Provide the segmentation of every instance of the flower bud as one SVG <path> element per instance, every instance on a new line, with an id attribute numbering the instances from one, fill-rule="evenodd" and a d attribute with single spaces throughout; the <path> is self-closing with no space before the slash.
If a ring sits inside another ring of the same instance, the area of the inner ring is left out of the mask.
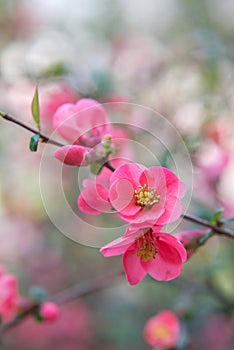
<path id="1" fill-rule="evenodd" d="M 60 312 L 59 308 L 55 303 L 51 302 L 46 302 L 41 306 L 40 310 L 40 314 L 42 318 L 46 321 L 55 321 L 59 316 Z"/>

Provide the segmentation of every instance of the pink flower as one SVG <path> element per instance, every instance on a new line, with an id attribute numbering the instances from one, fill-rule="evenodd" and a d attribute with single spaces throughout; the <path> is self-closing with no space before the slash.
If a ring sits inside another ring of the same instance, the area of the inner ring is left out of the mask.
<path id="1" fill-rule="evenodd" d="M 214 143 L 210 142 L 205 142 L 207 143 L 203 143 L 203 145 L 197 155 L 197 164 L 203 174 L 204 178 L 208 181 L 213 181 L 217 180 L 218 177 L 222 175 L 223 171 L 226 169 L 230 159 L 229 160 L 230 157 L 226 150 L 223 149 L 218 145 Z"/>
<path id="2" fill-rule="evenodd" d="M 59 148 L 54 154 L 55 158 L 56 158 L 62 162 L 63 162 L 68 165 L 79 166 L 84 166 L 88 165 L 87 161 L 85 160 L 86 156 L 89 152 L 89 149 L 85 147 L 78 145 L 70 145 Z"/>
<path id="3" fill-rule="evenodd" d="M 108 198 L 108 188 L 103 184 L 98 182 L 98 179 L 94 182 L 88 179 L 83 181 L 83 184 L 84 188 L 78 198 L 78 206 L 80 210 L 87 214 L 95 215 L 103 213 L 110 212 L 112 208 Z"/>
<path id="4" fill-rule="evenodd" d="M 146 324 L 144 328 L 144 338 L 147 344 L 154 347 L 158 347 L 168 349 L 176 346 L 180 335 L 180 326 L 179 321 L 177 317 L 174 313 L 169 310 L 163 310 L 155 316 L 149 319 Z"/>
<path id="5" fill-rule="evenodd" d="M 110 179 L 110 185 L 109 196 L 111 204 L 117 211 L 120 217 L 126 221 L 137 223 L 146 223 L 150 226 L 155 224 L 162 225 L 172 222 L 178 219 L 181 214 L 182 210 L 180 199 L 184 194 L 185 190 L 185 186 L 171 170 L 158 166 L 154 166 L 147 169 L 143 165 L 131 163 L 121 166 L 115 170 Z"/>
<path id="6" fill-rule="evenodd" d="M 83 185 L 84 189 L 81 192 L 78 198 L 78 206 L 80 210 L 87 214 L 94 215 L 110 212 L 112 210 L 112 206 L 109 200 L 109 187 L 110 177 L 112 173 L 110 170 L 104 167 L 99 175 L 95 176 L 91 180 L 87 179 L 83 181 Z M 123 164 L 124 160 L 120 159 L 121 158 L 117 158 L 112 161 L 112 165 L 116 165 Z"/>
<path id="7" fill-rule="evenodd" d="M 108 121 L 106 113 L 103 107 L 97 101 L 90 99 L 80 99 L 76 104 L 72 104 L 68 103 L 64 104 L 58 108 L 53 118 L 54 127 L 59 134 L 66 140 L 72 143 L 80 144 L 88 147 L 92 147 L 100 143 L 103 137 L 108 131 Z"/>
<path id="8" fill-rule="evenodd" d="M 18 291 L 17 280 L 15 276 L 6 273 L 2 270 L 0 273 L 0 315 L 4 322 L 7 322 L 13 318 L 16 314 L 18 303 L 19 298 Z"/>
<path id="9" fill-rule="evenodd" d="M 48 128 L 48 129 L 52 130 L 53 128 L 52 123 L 53 125 L 53 116 L 58 108 L 62 105 L 66 103 L 73 103 L 77 101 L 78 95 L 71 87 L 66 85 L 62 83 L 59 83 L 54 86 L 54 85 L 47 87 L 43 94 L 43 90 L 42 89 L 42 94 L 40 94 L 40 111 L 41 121 L 43 125 L 45 124 Z"/>
<path id="10" fill-rule="evenodd" d="M 176 238 L 182 243 L 185 248 L 187 252 L 187 259 L 189 259 L 194 253 L 201 244 L 200 242 L 199 244 L 199 240 L 211 230 L 209 229 L 203 229 L 205 230 L 199 229 L 195 229 L 193 230 L 185 231 L 178 234 L 176 234 Z"/>
<path id="11" fill-rule="evenodd" d="M 100 251 L 106 257 L 119 255 L 123 254 L 123 264 L 127 279 L 130 284 L 134 285 L 140 282 L 144 278 L 147 273 L 156 280 L 162 280 L 166 281 L 174 279 L 179 276 L 182 268 L 182 264 L 186 261 L 187 254 L 185 249 L 181 243 L 173 236 L 166 233 L 160 232 L 160 228 L 156 227 L 143 229 L 144 228 L 139 229 L 136 227 L 130 225 L 123 236 L 102 247 Z"/>

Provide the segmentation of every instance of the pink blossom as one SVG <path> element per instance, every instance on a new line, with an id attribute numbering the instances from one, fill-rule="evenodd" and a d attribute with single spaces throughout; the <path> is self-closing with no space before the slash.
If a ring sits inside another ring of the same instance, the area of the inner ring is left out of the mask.
<path id="1" fill-rule="evenodd" d="M 59 134 L 66 140 L 72 143 L 80 144 L 85 146 L 92 147 L 96 145 L 101 142 L 102 138 L 108 131 L 108 121 L 106 113 L 103 107 L 97 101 L 90 99 L 81 99 L 75 104 L 66 103 L 59 107 L 54 115 L 53 119 L 54 127 Z"/>
<path id="2" fill-rule="evenodd" d="M 108 188 L 104 185 L 102 183 L 94 182 L 90 180 L 86 180 L 84 181 L 83 182 L 84 188 L 78 198 L 78 206 L 80 210 L 87 214 L 95 215 L 111 211 L 112 207 L 109 201 L 108 196 Z"/>
<path id="3" fill-rule="evenodd" d="M 230 158 L 226 150 L 223 149 L 218 145 L 212 142 L 206 142 L 207 143 L 204 143 L 199 152 L 197 155 L 197 164 L 199 168 L 200 168 L 202 172 L 204 177 L 209 181 L 213 181 L 215 180 L 220 176 L 227 166 L 229 162 L 229 158 Z"/>
<path id="4" fill-rule="evenodd" d="M 194 253 L 201 244 L 199 242 L 200 239 L 210 231 L 210 229 L 203 229 L 205 230 L 199 229 L 195 229 L 193 230 L 185 231 L 180 233 L 176 235 L 176 238 L 182 243 L 185 248 L 187 252 L 187 259 L 189 259 Z"/>
<path id="5" fill-rule="evenodd" d="M 162 280 L 166 281 L 177 278 L 182 270 L 182 265 L 186 260 L 187 255 L 184 247 L 175 237 L 170 234 L 160 232 L 160 228 L 156 226 L 152 228 L 139 229 L 135 226 L 130 225 L 123 236 L 102 247 L 100 251 L 106 257 L 119 255 L 123 254 L 123 264 L 127 279 L 130 284 L 134 285 L 140 282 L 144 278 L 147 273 L 156 280 Z"/>
<path id="6" fill-rule="evenodd" d="M 40 310 L 40 314 L 45 321 L 56 321 L 59 316 L 60 312 L 59 308 L 55 303 L 51 302 L 46 302 L 41 306 Z"/>
<path id="7" fill-rule="evenodd" d="M 54 153 L 55 158 L 68 165 L 79 166 L 85 166 L 88 164 L 85 158 L 88 153 L 89 153 L 89 148 L 78 145 L 69 145 L 60 148 Z"/>
<path id="8" fill-rule="evenodd" d="M 78 206 L 80 210 L 87 214 L 94 215 L 110 212 L 113 208 L 109 200 L 109 187 L 110 177 L 112 173 L 109 169 L 104 167 L 99 175 L 91 177 L 93 179 L 85 179 L 83 182 L 83 189 L 80 194 L 78 198 Z M 120 158 L 116 158 L 111 161 L 112 165 L 117 166 L 124 163 L 126 161 Z"/>
<path id="9" fill-rule="evenodd" d="M 146 324 L 144 328 L 144 339 L 150 346 L 163 348 L 168 349 L 176 346 L 180 335 L 180 326 L 179 321 L 175 313 L 174 313 L 169 310 L 163 310 L 155 316 L 149 319 Z"/>
<path id="10" fill-rule="evenodd" d="M 120 217 L 126 221 L 131 222 L 140 223 L 144 222 L 151 226 L 155 224 L 162 225 L 172 222 L 178 219 L 182 211 L 182 207 L 180 199 L 184 194 L 185 190 L 185 186 L 171 170 L 158 166 L 154 166 L 147 169 L 142 165 L 135 163 L 129 163 L 121 166 L 115 170 L 110 179 L 110 185 L 109 196 L 111 204 L 117 211 Z"/>
<path id="11" fill-rule="evenodd" d="M 42 124 L 47 126 L 48 129 L 52 130 L 53 128 L 53 117 L 57 109 L 61 106 L 66 103 L 74 103 L 78 98 L 79 97 L 77 93 L 69 86 L 60 83 L 55 85 L 51 86 L 44 91 L 42 89 L 42 94 L 40 94 L 40 115 Z"/>
<path id="12" fill-rule="evenodd" d="M 0 315 L 4 322 L 7 322 L 13 318 L 16 314 L 19 299 L 18 290 L 17 280 L 15 276 L 4 272 L 5 271 L 1 270 L 0 275 Z"/>

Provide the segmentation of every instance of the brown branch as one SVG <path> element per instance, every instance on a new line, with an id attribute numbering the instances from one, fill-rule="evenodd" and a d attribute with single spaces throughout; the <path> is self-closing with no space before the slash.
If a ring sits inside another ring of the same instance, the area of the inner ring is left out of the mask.
<path id="1" fill-rule="evenodd" d="M 207 227 L 211 229 L 215 232 L 228 237 L 234 239 L 234 231 L 229 229 L 223 228 L 216 225 L 212 224 L 208 221 L 194 216 L 189 214 L 183 214 L 180 216 L 186 220 L 196 223 L 203 226 Z"/>
<path id="2" fill-rule="evenodd" d="M 61 147 L 65 145 L 48 137 L 37 130 L 34 129 L 16 119 L 11 116 L 10 116 L 7 114 L 0 112 L 0 117 L 13 123 L 20 126 L 21 127 L 33 133 L 39 135 L 42 142 L 51 144 Z"/>
<path id="3" fill-rule="evenodd" d="M 53 302 L 59 305 L 69 302 L 76 299 L 102 290 L 106 288 L 112 287 L 114 282 L 115 282 L 124 274 L 122 270 L 114 273 L 99 277 L 96 278 L 90 281 L 79 283 L 69 288 L 62 291 L 55 295 L 50 297 L 48 300 Z M 23 312 L 19 314 L 12 320 L 4 324 L 0 328 L 0 337 L 6 332 L 13 328 L 35 313 L 40 307 L 40 303 L 34 303 L 29 306 Z"/>
<path id="4" fill-rule="evenodd" d="M 115 167 L 109 162 L 111 161 L 106 161 L 104 164 L 104 166 L 113 172 L 115 171 Z"/>

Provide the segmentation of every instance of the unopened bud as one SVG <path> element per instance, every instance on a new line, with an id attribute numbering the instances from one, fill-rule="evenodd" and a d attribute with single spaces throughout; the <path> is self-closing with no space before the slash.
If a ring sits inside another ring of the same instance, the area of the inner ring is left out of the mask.
<path id="1" fill-rule="evenodd" d="M 55 321 L 59 316 L 60 312 L 59 308 L 55 303 L 51 302 L 46 302 L 41 306 L 40 310 L 40 314 L 43 319 L 43 320 L 48 321 Z"/>

